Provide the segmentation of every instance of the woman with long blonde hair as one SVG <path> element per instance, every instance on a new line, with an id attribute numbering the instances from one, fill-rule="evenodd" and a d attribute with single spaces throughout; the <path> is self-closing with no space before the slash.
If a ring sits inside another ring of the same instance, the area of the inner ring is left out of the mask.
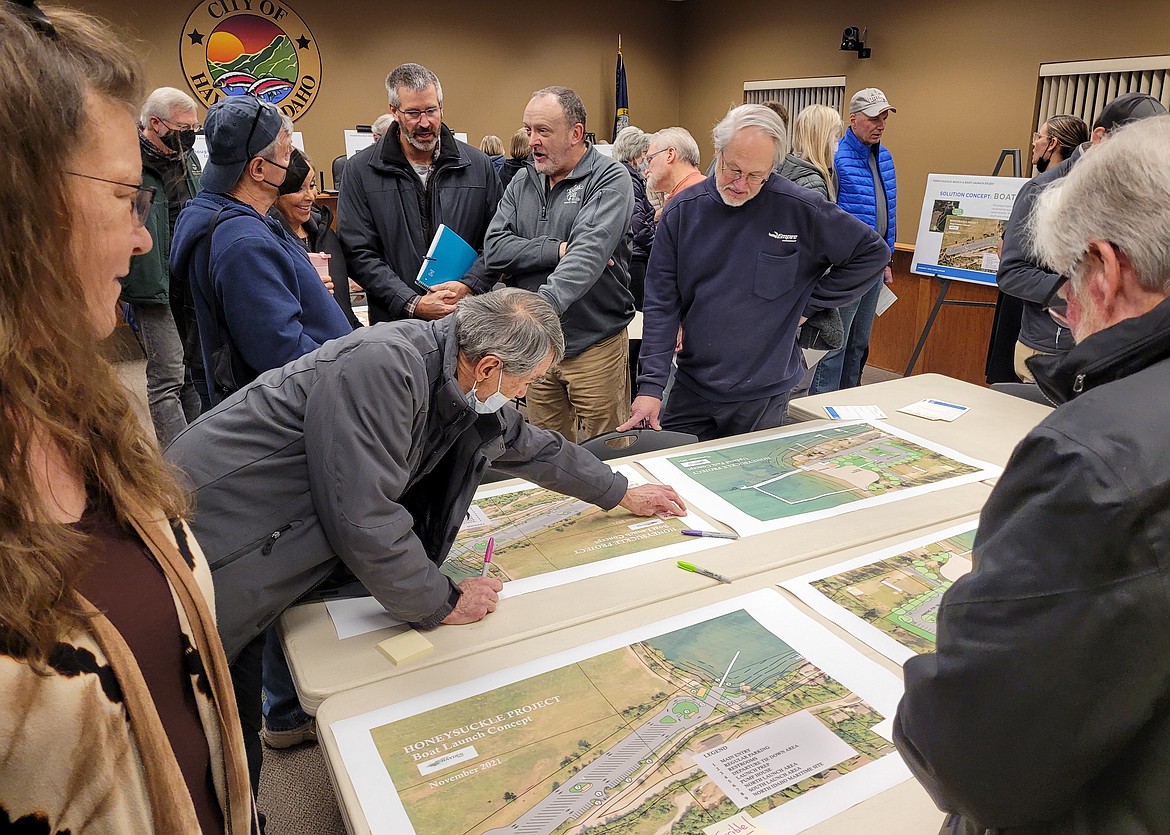
<path id="1" fill-rule="evenodd" d="M 213 620 L 210 573 L 183 522 L 184 495 L 98 346 L 115 328 L 120 283 L 133 255 L 149 252 L 151 240 L 143 225 L 155 193 L 141 187 L 142 166 L 134 118 L 145 92 L 133 49 L 97 19 L 66 9 L 39 10 L 31 0 L 0 3 L 0 224 L 5 237 L 0 260 L 0 820 L 54 832 L 119 833 L 253 832 L 254 814 L 228 670 Z"/>
<path id="2" fill-rule="evenodd" d="M 791 134 L 791 150 L 779 172 L 800 185 L 816 191 L 832 201 L 836 200 L 837 184 L 833 161 L 837 143 L 843 134 L 844 128 L 840 113 L 827 105 L 814 104 L 806 107 L 798 113 L 793 122 Z"/>

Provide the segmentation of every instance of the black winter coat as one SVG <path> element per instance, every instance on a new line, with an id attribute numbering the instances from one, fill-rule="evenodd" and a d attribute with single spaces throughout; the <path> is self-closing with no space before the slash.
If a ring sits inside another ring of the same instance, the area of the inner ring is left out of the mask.
<path id="1" fill-rule="evenodd" d="M 904 759 L 941 809 L 954 813 L 948 832 L 1023 835 L 1134 835 L 1170 832 L 1170 519 L 1170 438 L 1160 421 L 1170 410 L 1170 300 L 1142 316 L 1125 320 L 1086 338 L 1066 355 L 1029 364 L 1047 395 L 1061 405 L 1018 445 L 981 514 L 971 571 L 947 591 L 939 611 L 937 652 L 910 659 L 905 665 L 906 691 L 897 713 L 894 736 Z"/>

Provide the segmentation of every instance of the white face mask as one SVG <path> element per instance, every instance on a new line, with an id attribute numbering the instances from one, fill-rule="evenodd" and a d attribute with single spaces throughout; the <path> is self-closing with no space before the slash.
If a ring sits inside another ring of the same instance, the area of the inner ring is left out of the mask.
<path id="1" fill-rule="evenodd" d="M 467 397 L 469 405 L 479 414 L 491 414 L 500 410 L 510 399 L 502 393 L 502 371 L 501 371 L 496 393 L 490 395 L 486 400 L 481 402 L 476 395 L 476 385 L 473 386 Z"/>

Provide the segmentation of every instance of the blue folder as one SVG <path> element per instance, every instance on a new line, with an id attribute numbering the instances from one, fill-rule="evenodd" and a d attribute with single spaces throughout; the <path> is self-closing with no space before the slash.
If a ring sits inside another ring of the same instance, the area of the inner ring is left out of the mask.
<path id="1" fill-rule="evenodd" d="M 416 279 L 416 284 L 426 292 L 438 284 L 450 281 L 457 281 L 463 278 L 477 257 L 477 252 L 459 235 L 444 224 L 440 224 L 436 231 L 427 254 L 423 261 Z"/>

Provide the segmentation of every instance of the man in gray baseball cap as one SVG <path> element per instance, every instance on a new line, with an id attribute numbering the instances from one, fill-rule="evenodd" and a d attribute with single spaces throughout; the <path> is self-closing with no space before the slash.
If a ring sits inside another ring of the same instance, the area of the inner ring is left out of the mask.
<path id="1" fill-rule="evenodd" d="M 897 113 L 896 108 L 892 107 L 883 91 L 878 88 L 864 88 L 853 95 L 850 101 L 849 115 L 860 113 L 871 118 L 878 118 L 888 111 Z"/>
<path id="2" fill-rule="evenodd" d="M 250 160 L 258 157 L 263 158 L 262 151 L 275 142 L 284 125 L 284 118 L 275 107 L 252 96 L 236 96 L 227 98 L 212 106 L 207 114 L 204 127 L 209 155 L 208 162 L 204 169 L 201 184 L 203 190 L 218 194 L 225 194 L 236 185 Z M 291 137 L 291 126 L 288 131 Z"/>

